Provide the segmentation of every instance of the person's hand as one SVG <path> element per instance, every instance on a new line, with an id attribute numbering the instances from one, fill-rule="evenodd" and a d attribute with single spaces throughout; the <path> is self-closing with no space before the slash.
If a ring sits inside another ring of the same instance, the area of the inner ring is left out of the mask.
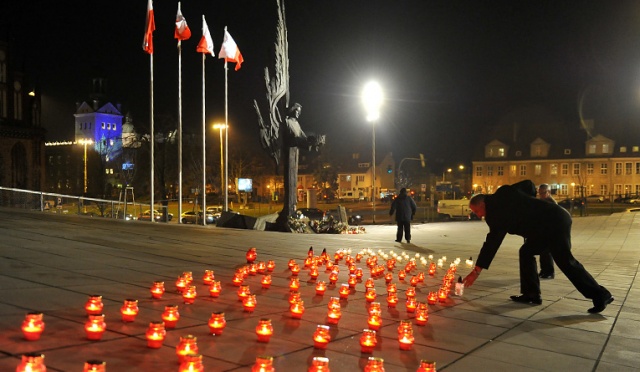
<path id="1" fill-rule="evenodd" d="M 471 287 L 478 277 L 480 273 L 483 269 L 477 266 L 464 278 L 463 282 L 466 288 L 467 287 Z"/>

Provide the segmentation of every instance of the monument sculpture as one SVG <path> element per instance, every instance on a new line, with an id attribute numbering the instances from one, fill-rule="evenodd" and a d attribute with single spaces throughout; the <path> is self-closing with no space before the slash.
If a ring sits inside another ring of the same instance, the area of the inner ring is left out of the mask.
<path id="1" fill-rule="evenodd" d="M 305 134 L 299 122 L 302 107 L 298 102 L 290 106 L 289 81 L 289 64 L 287 34 L 284 4 L 283 0 L 276 0 L 278 16 L 275 47 L 275 64 L 271 73 L 269 67 L 265 67 L 265 78 L 268 120 L 263 119 L 258 102 L 254 100 L 260 131 L 260 138 L 262 146 L 275 161 L 276 172 L 281 161 L 284 169 L 284 205 L 276 221 L 276 229 L 288 231 L 288 221 L 290 217 L 295 215 L 297 200 L 297 184 L 299 149 L 303 148 L 310 151 L 317 151 L 325 142 L 325 135 Z"/>

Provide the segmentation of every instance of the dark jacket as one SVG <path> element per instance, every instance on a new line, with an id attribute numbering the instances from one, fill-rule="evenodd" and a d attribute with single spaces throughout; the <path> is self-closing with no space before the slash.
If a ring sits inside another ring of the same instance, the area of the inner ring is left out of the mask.
<path id="1" fill-rule="evenodd" d="M 476 263 L 479 267 L 488 268 L 507 233 L 521 236 L 527 239 L 533 239 L 537 241 L 543 241 L 547 239 L 554 239 L 560 235 L 570 233 L 571 217 L 568 212 L 559 206 L 533 197 L 530 192 L 524 192 L 519 184 L 501 186 L 495 194 L 485 196 L 485 220 L 490 229 L 479 255 Z"/>
<path id="2" fill-rule="evenodd" d="M 400 194 L 397 198 L 393 200 L 389 214 L 392 215 L 395 210 L 396 216 L 396 222 L 410 222 L 415 214 L 417 209 L 417 205 L 411 197 L 406 194 Z"/>

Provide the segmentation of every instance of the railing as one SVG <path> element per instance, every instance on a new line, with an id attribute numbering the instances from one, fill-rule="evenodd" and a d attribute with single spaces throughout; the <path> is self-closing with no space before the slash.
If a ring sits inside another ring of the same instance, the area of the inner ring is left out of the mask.
<path id="1" fill-rule="evenodd" d="M 0 187 L 0 206 L 5 207 L 25 209 L 46 212 L 85 215 L 123 219 L 131 219 L 139 214 L 144 206 L 148 209 L 148 205 L 143 205 L 139 203 L 119 201 L 84 197 L 19 189 L 14 188 Z"/>

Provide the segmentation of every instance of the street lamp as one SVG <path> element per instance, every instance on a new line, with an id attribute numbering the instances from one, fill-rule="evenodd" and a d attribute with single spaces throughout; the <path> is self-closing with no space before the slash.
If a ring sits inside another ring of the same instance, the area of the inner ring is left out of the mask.
<path id="1" fill-rule="evenodd" d="M 228 125 L 224 124 L 215 124 L 214 123 L 213 128 L 219 130 L 220 144 L 220 160 L 221 182 L 221 187 L 220 189 L 221 193 L 225 190 L 224 183 L 224 165 L 223 146 L 223 142 L 222 131 L 228 128 Z M 221 197 L 222 199 L 222 195 L 220 195 Z"/>
<path id="2" fill-rule="evenodd" d="M 89 139 L 82 139 L 78 140 L 78 144 L 84 145 L 84 155 L 83 159 L 84 163 L 84 194 L 86 197 L 87 191 L 88 182 L 87 179 L 87 145 L 89 145 L 93 144 L 93 140 Z"/>
<path id="3" fill-rule="evenodd" d="M 372 190 L 371 197 L 372 195 L 373 216 L 372 220 L 375 225 L 375 215 L 376 211 L 375 196 L 375 180 L 376 176 L 375 165 L 375 121 L 379 120 L 380 114 L 379 110 L 383 100 L 383 96 L 381 86 L 376 82 L 370 82 L 365 85 L 362 94 L 362 101 L 365 107 L 366 113 L 366 120 L 372 123 Z"/>

